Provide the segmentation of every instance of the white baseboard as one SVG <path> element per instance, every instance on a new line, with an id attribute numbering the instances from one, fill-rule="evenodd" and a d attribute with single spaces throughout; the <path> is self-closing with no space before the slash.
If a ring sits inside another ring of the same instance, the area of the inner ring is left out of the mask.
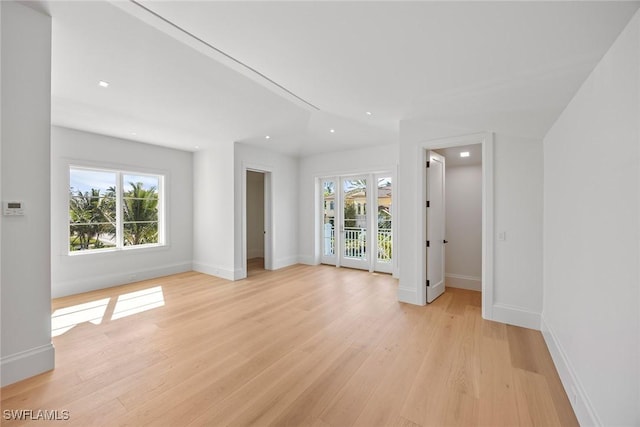
<path id="1" fill-rule="evenodd" d="M 541 326 L 541 314 L 518 307 L 498 303 L 493 305 L 492 312 L 492 318 L 491 320 L 508 324 L 536 330 L 540 330 Z"/>
<path id="2" fill-rule="evenodd" d="M 476 291 L 482 291 L 482 282 L 481 277 L 469 276 L 450 273 L 446 273 L 445 276 L 446 282 L 446 286 L 449 287 L 464 289 Z"/>
<path id="3" fill-rule="evenodd" d="M 293 265 L 297 264 L 298 262 L 299 257 L 297 256 L 289 256 L 291 257 L 287 257 L 279 259 L 273 261 L 273 269 L 275 270 Z"/>
<path id="4" fill-rule="evenodd" d="M 0 386 L 5 386 L 19 381 L 54 369 L 55 361 L 55 350 L 52 342 L 48 344 L 4 357 L 0 361 Z"/>
<path id="5" fill-rule="evenodd" d="M 248 250 L 247 253 L 247 259 L 258 258 L 264 258 L 264 250 L 256 249 L 252 249 L 254 250 Z"/>
<path id="6" fill-rule="evenodd" d="M 398 290 L 398 300 L 401 302 L 408 303 L 416 305 L 425 305 L 418 300 L 418 295 L 416 289 L 410 289 L 399 287 Z"/>
<path id="7" fill-rule="evenodd" d="M 552 330 L 542 316 L 541 323 L 542 329 L 542 333 L 557 370 L 562 383 L 580 425 L 583 426 L 603 426 L 596 413 L 581 384 L 578 380 L 575 372 L 561 345 Z"/>
<path id="8" fill-rule="evenodd" d="M 98 275 L 71 281 L 59 282 L 52 283 L 52 298 L 56 298 L 101 289 L 164 276 L 190 271 L 192 270 L 192 262 L 183 262 L 147 269 L 128 271 L 124 271 L 113 274 L 105 275 Z"/>
<path id="9" fill-rule="evenodd" d="M 313 256 L 300 255 L 299 257 L 298 255 L 298 263 L 308 265 L 317 265 L 321 264 L 316 260 L 317 259 Z"/>
<path id="10" fill-rule="evenodd" d="M 193 272 L 194 271 L 202 273 L 221 278 L 232 281 L 242 278 L 242 269 L 235 270 L 233 269 L 217 266 L 201 262 L 194 261 L 192 265 Z"/>

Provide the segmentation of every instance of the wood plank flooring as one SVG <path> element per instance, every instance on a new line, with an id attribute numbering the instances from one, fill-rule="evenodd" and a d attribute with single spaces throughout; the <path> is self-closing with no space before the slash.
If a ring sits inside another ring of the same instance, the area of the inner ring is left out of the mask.
<path id="1" fill-rule="evenodd" d="M 203 426 L 242 425 L 317 426 L 531 426 L 578 425 L 540 333 L 483 320 L 480 314 L 481 296 L 478 292 L 450 289 L 430 306 L 420 307 L 397 302 L 397 281 L 386 275 L 334 267 L 298 265 L 272 272 L 263 271 L 258 260 L 252 262 L 248 280 L 232 282 L 192 272 L 54 300 L 53 307 L 58 322 L 67 321 L 72 328 L 53 339 L 56 349 L 56 369 L 1 389 L 1 409 L 69 410 L 69 421 L 31 421 L 32 425 L 115 426 Z M 2 419 L 2 426 L 29 425 L 24 421 Z M 99 301 L 92 307 L 79 305 Z"/>

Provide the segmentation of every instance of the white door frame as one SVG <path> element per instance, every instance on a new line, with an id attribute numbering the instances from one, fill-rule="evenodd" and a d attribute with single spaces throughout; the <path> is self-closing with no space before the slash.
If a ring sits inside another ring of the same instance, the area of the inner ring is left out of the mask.
<path id="1" fill-rule="evenodd" d="M 264 174 L 264 229 L 265 233 L 264 238 L 264 268 L 267 270 L 273 270 L 273 263 L 274 243 L 273 234 L 274 230 L 273 219 L 273 189 L 272 180 L 273 167 L 262 165 L 242 162 L 241 197 L 242 226 L 241 237 L 242 270 L 240 279 L 247 278 L 247 246 L 246 242 L 247 236 L 247 205 L 246 207 L 247 186 L 246 179 L 248 170 Z"/>
<path id="2" fill-rule="evenodd" d="M 420 275 L 419 300 L 422 304 L 426 304 L 426 238 L 427 234 L 426 225 L 426 162 L 428 158 L 428 151 L 452 147 L 475 144 L 482 144 L 482 316 L 486 319 L 493 319 L 494 243 L 494 164 L 493 160 L 494 142 L 492 133 L 488 132 L 432 140 L 424 142 L 418 145 L 419 152 L 416 157 L 421 171 L 418 184 L 418 194 L 421 199 L 420 208 L 420 218 L 417 235 L 420 251 L 419 258 L 423 261 Z"/>

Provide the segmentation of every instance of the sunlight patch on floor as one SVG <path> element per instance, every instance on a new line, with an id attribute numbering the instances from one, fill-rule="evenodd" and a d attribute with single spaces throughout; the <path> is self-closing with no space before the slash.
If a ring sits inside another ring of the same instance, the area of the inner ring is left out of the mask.
<path id="1" fill-rule="evenodd" d="M 114 311 L 111 320 L 114 320 L 145 311 L 166 305 L 165 304 L 163 292 L 161 286 L 151 288 L 122 295 L 118 297 Z"/>
<path id="2" fill-rule="evenodd" d="M 100 324 L 106 311 L 108 305 L 111 298 L 106 298 L 98 300 L 59 309 L 52 314 L 52 337 L 61 335 L 68 331 L 80 323 L 89 322 L 96 325 Z"/>
<path id="3" fill-rule="evenodd" d="M 58 309 L 52 315 L 52 337 L 60 336 L 80 324 L 87 322 L 98 325 L 107 319 L 115 320 L 163 306 L 165 305 L 164 294 L 163 295 L 162 285 L 150 288 L 141 290 L 120 295 L 115 302 L 115 308 L 111 297 L 101 299 Z"/>

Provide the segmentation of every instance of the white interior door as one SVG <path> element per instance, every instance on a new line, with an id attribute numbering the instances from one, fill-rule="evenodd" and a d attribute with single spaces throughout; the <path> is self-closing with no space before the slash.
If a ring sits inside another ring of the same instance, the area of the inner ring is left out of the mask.
<path id="1" fill-rule="evenodd" d="M 426 177 L 427 200 L 426 215 L 427 220 L 426 265 L 427 289 L 427 302 L 430 303 L 443 293 L 445 289 L 445 265 L 444 246 L 446 242 L 445 237 L 445 157 L 429 150 Z"/>
<path id="2" fill-rule="evenodd" d="M 340 266 L 363 269 L 370 269 L 369 251 L 368 248 L 370 240 L 370 229 L 368 217 L 368 176 L 356 176 L 346 177 L 341 179 L 341 203 L 340 240 Z"/>

